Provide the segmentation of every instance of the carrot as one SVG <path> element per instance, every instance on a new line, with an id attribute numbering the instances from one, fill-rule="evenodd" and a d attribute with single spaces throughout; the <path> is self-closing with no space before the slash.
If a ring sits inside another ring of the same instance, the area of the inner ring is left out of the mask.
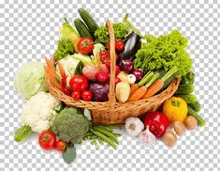
<path id="1" fill-rule="evenodd" d="M 60 79 L 60 76 L 58 75 L 53 67 L 48 59 L 45 57 L 45 62 L 46 60 L 47 68 L 51 71 L 49 72 L 53 73 L 53 76 L 58 77 L 56 78 Z"/>
<path id="2" fill-rule="evenodd" d="M 47 67 L 45 67 L 45 71 L 48 76 L 49 76 L 50 80 L 52 83 L 53 84 L 59 89 L 61 89 L 61 87 L 59 83 L 55 80 L 53 73 L 51 69 Z"/>
<path id="3" fill-rule="evenodd" d="M 148 87 L 154 82 L 155 82 L 155 80 L 161 75 L 158 73 L 156 73 L 146 85 L 139 88 L 132 94 L 130 96 L 128 101 L 135 101 L 140 99 L 144 96 L 147 91 Z"/>
<path id="4" fill-rule="evenodd" d="M 138 84 L 132 84 L 131 87 L 130 94 L 132 94 L 139 88 Z"/>
<path id="5" fill-rule="evenodd" d="M 148 89 L 146 93 L 143 97 L 145 99 L 150 97 L 157 93 L 164 85 L 164 82 L 160 79 L 159 79 L 153 83 Z"/>
<path id="6" fill-rule="evenodd" d="M 57 64 L 61 75 L 63 78 L 66 74 L 65 71 L 62 65 L 58 62 Z"/>
<path id="7" fill-rule="evenodd" d="M 164 82 L 169 78 L 175 73 L 178 71 L 178 68 L 176 66 L 172 67 L 161 79 L 159 79 L 151 85 L 148 89 L 146 93 L 143 97 L 145 99 L 146 99 L 153 96 L 154 95 L 162 89 L 164 85 Z"/>
<path id="8" fill-rule="evenodd" d="M 140 80 L 138 84 L 132 84 L 131 86 L 131 90 L 130 94 L 133 94 L 137 89 L 145 84 L 150 80 L 153 75 L 153 72 L 147 72 L 149 73 L 145 74 L 145 76 Z"/>

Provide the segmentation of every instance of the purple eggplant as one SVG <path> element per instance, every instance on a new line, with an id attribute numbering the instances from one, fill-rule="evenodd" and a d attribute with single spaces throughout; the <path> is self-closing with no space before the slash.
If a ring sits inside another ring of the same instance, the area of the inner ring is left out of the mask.
<path id="1" fill-rule="evenodd" d="M 123 60 L 132 60 L 132 62 L 135 58 L 135 55 L 138 49 L 139 50 L 141 47 L 141 37 L 135 33 L 133 31 L 128 37 L 125 43 L 124 51 L 119 54 L 119 63 Z"/>

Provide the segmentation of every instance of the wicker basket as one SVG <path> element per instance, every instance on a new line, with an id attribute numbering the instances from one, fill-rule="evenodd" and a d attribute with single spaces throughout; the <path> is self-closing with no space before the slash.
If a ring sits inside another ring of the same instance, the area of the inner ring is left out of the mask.
<path id="1" fill-rule="evenodd" d="M 140 116 L 150 110 L 156 110 L 165 100 L 170 98 L 174 94 L 178 87 L 180 80 L 176 78 L 172 81 L 168 88 L 159 94 L 147 99 L 143 99 L 136 101 L 132 101 L 124 103 L 117 102 L 115 96 L 115 87 L 114 80 L 116 60 L 115 59 L 115 39 L 111 20 L 107 20 L 106 24 L 108 28 L 110 37 L 110 44 L 111 50 L 110 48 L 111 64 L 110 68 L 111 74 L 109 92 L 109 101 L 105 102 L 93 102 L 91 101 L 87 102 L 82 100 L 76 101 L 72 98 L 63 93 L 61 90 L 54 86 L 50 79 L 48 75 L 45 76 L 45 84 L 51 94 L 61 101 L 63 101 L 66 105 L 76 107 L 89 109 L 91 111 L 92 121 L 95 124 L 102 124 L 106 125 L 113 124 L 124 124 L 126 118 L 131 117 Z M 53 66 L 56 62 L 54 58 L 51 58 L 50 61 Z"/>

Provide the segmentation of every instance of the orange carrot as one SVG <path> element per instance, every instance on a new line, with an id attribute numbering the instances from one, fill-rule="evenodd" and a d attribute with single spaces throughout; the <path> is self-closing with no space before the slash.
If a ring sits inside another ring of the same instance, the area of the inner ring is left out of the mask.
<path id="1" fill-rule="evenodd" d="M 147 91 L 147 87 L 143 86 L 139 88 L 135 91 L 134 91 L 133 95 L 132 93 L 128 100 L 129 101 L 135 101 L 140 99 L 144 96 Z"/>
<path id="2" fill-rule="evenodd" d="M 174 67 L 173 67 L 160 79 L 159 79 L 150 86 L 147 91 L 143 98 L 146 99 L 153 96 L 154 95 L 162 89 L 164 85 L 164 82 L 179 70 L 178 69 L 175 65 Z"/>
<path id="3" fill-rule="evenodd" d="M 128 100 L 129 101 L 135 101 L 141 99 L 146 93 L 149 86 L 154 82 L 155 82 L 155 81 L 160 75 L 159 73 L 155 73 L 157 74 L 153 75 L 151 79 L 146 85 L 139 88 L 135 91 L 133 92 L 135 93 L 131 94 Z"/>
<path id="4" fill-rule="evenodd" d="M 53 72 L 50 72 L 53 70 L 49 69 L 51 68 L 45 67 L 45 71 L 48 76 L 49 76 L 50 80 L 52 83 L 53 84 L 59 89 L 61 89 L 61 88 L 60 84 L 56 81 L 54 77 Z"/>
<path id="5" fill-rule="evenodd" d="M 46 60 L 47 68 L 51 71 L 49 72 L 53 73 L 53 76 L 58 77 L 56 78 L 60 79 L 60 76 L 58 75 L 53 67 L 48 59 L 45 57 L 45 62 Z"/>
<path id="6" fill-rule="evenodd" d="M 160 79 L 159 79 L 153 83 L 148 89 L 146 93 L 143 97 L 145 99 L 146 99 L 153 96 L 154 95 L 164 86 L 164 82 Z"/>
<path id="7" fill-rule="evenodd" d="M 65 71 L 62 65 L 58 62 L 57 64 L 61 75 L 63 78 L 66 74 Z"/>
<path id="8" fill-rule="evenodd" d="M 132 94 L 139 88 L 138 84 L 132 84 L 131 87 L 130 94 Z"/>

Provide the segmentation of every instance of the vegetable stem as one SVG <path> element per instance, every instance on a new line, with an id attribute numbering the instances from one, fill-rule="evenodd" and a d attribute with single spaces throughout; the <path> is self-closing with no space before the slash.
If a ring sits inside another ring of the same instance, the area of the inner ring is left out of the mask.
<path id="1" fill-rule="evenodd" d="M 159 78 L 160 74 L 158 73 L 157 73 L 154 75 L 153 76 L 151 79 L 145 86 L 147 89 L 150 85 L 151 87 L 152 82 L 153 83 Z"/>
<path id="2" fill-rule="evenodd" d="M 162 82 L 164 82 L 170 77 L 178 71 L 178 68 L 175 66 L 173 67 L 161 78 Z"/>
<path id="3" fill-rule="evenodd" d="M 140 87 L 145 84 L 149 81 L 150 81 L 151 77 L 154 75 L 153 72 L 148 72 L 141 80 L 138 84 L 139 88 Z"/>

